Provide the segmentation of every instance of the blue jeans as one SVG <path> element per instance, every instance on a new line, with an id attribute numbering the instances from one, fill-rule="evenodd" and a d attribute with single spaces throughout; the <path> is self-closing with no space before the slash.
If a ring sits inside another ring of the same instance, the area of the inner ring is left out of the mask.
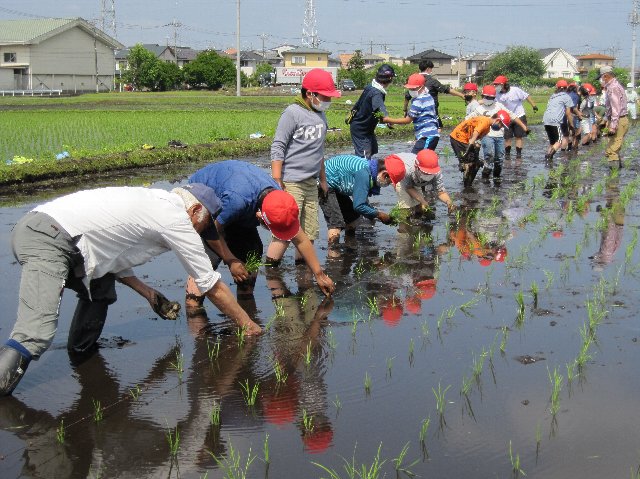
<path id="1" fill-rule="evenodd" d="M 504 137 L 494 137 L 486 136 L 482 139 L 482 143 L 484 158 L 484 168 L 490 168 L 501 167 L 504 159 L 505 153 Z"/>

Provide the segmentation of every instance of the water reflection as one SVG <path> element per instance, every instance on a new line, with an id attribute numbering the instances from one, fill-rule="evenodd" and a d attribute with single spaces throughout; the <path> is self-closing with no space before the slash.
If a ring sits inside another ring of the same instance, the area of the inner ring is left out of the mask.
<path id="1" fill-rule="evenodd" d="M 620 200 L 619 177 L 617 175 L 605 181 L 605 209 L 599 209 L 602 220 L 600 244 L 598 251 L 591 257 L 593 270 L 602 271 L 606 265 L 612 264 L 615 254 L 618 250 L 622 241 L 625 215 L 625 209 Z"/>

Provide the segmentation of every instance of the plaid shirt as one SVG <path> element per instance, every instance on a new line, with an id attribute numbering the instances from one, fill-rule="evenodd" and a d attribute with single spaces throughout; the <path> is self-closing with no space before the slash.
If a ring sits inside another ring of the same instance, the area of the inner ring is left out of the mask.
<path id="1" fill-rule="evenodd" d="M 609 123 L 609 128 L 614 130 L 617 129 L 619 119 L 622 117 L 627 115 L 627 99 L 625 90 L 619 82 L 613 77 L 604 87 L 606 92 L 605 97 L 605 107 L 606 111 L 605 115 Z"/>

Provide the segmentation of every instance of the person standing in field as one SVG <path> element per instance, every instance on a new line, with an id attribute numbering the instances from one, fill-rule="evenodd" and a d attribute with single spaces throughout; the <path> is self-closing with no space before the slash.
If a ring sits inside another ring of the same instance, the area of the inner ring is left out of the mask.
<path id="1" fill-rule="evenodd" d="M 438 114 L 438 127 L 440 131 L 442 128 L 442 122 L 439 115 L 439 106 L 438 95 L 439 93 L 448 94 L 464 99 L 464 95 L 456 90 L 452 89 L 450 85 L 444 85 L 432 75 L 434 65 L 431 60 L 426 60 L 419 63 L 420 74 L 425 76 L 425 85 L 428 92 L 432 97 L 435 103 L 436 116 Z M 404 107 L 404 111 L 407 112 L 411 97 L 408 91 L 405 95 Z M 435 149 L 435 144 L 432 149 Z"/>
<path id="2" fill-rule="evenodd" d="M 471 186 L 479 169 L 483 166 L 483 162 L 479 160 L 479 145 L 475 143 L 485 137 L 492 129 L 496 131 L 503 127 L 509 128 L 511 121 L 508 111 L 500 110 L 490 117 L 481 116 L 477 116 L 464 120 L 454 128 L 450 136 L 451 145 L 454 152 L 459 161 L 459 168 L 463 175 L 463 183 L 466 188 Z"/>
<path id="3" fill-rule="evenodd" d="M 501 175 L 505 153 L 504 140 L 504 128 L 492 128 L 489 132 L 482 140 L 482 144 L 484 160 L 484 166 L 482 172 L 482 178 L 487 179 L 493 174 L 495 180 L 499 179 Z M 509 115 L 512 122 L 522 122 L 521 127 L 527 135 L 530 129 L 519 119 L 515 113 L 507 109 L 502 103 L 495 101 L 496 93 L 496 88 L 492 85 L 485 85 L 482 90 L 482 104 L 476 102 L 476 107 L 467 114 L 467 118 L 478 116 L 490 117 L 502 110 L 506 111 Z"/>
<path id="4" fill-rule="evenodd" d="M 527 92 L 518 87 L 510 85 L 506 76 L 500 75 L 494 80 L 493 84 L 497 93 L 496 100 L 503 104 L 509 110 L 514 112 L 525 126 L 527 125 L 526 113 L 523 104 L 525 100 L 532 106 L 534 112 L 538 112 L 538 108 Z M 524 138 L 527 132 L 514 122 L 511 127 L 505 130 L 505 158 L 508 162 L 511 158 L 512 138 L 515 138 L 516 154 L 516 160 L 522 160 L 522 151 L 524 144 Z"/>
<path id="5" fill-rule="evenodd" d="M 467 118 L 473 110 L 477 108 L 480 104 L 477 99 L 478 85 L 474 83 L 467 83 L 464 85 L 463 92 L 466 106 L 465 115 Z"/>
<path id="6" fill-rule="evenodd" d="M 573 121 L 572 111 L 574 103 L 567 92 L 568 84 L 565 80 L 559 80 L 556 84 L 556 91 L 550 98 L 543 116 L 543 122 L 549 142 L 549 146 L 545 158 L 547 162 L 551 161 L 556 152 L 560 149 L 564 142 L 564 137 L 563 124 L 572 125 Z"/>
<path id="7" fill-rule="evenodd" d="M 407 124 L 413 122 L 416 141 L 411 152 L 415 154 L 424 149 L 434 150 L 439 140 L 438 118 L 435 107 L 435 103 L 433 99 L 426 89 L 425 84 L 425 77 L 420 74 L 412 74 L 405 85 L 409 93 L 413 100 L 406 116 L 402 118 L 388 118 L 386 123 L 393 124 Z"/>
<path id="8" fill-rule="evenodd" d="M 632 121 L 636 122 L 637 118 L 637 107 L 638 95 L 634 88 L 633 83 L 627 83 L 627 89 L 626 93 L 627 97 L 627 109 Z"/>
<path id="9" fill-rule="evenodd" d="M 215 193 L 205 185 L 194 183 L 169 192 L 157 189 L 134 187 L 112 187 L 76 192 L 37 206 L 23 217 L 14 227 L 11 240 L 15 258 L 22 265 L 17 318 L 8 340 L 0 348 L 0 396 L 9 395 L 21 380 L 30 362 L 38 359 L 51 345 L 57 329 L 60 304 L 64 288 L 77 291 L 78 301 L 69 330 L 67 350 L 76 357 L 85 357 L 95 351 L 106 320 L 109 306 L 117 300 L 115 282 L 126 285 L 145 298 L 155 313 L 165 319 L 176 319 L 179 306 L 139 279 L 132 269 L 171 249 L 192 278 L 198 292 L 209 299 L 226 315 L 249 335 L 260 334 L 261 329 L 238 304 L 220 275 L 213 270 L 200 236 L 213 226 L 213 220 L 221 208 Z"/>
<path id="10" fill-rule="evenodd" d="M 271 173 L 275 182 L 294 197 L 299 208 L 301 228 L 312 242 L 318 238 L 319 231 L 318 212 L 318 181 L 322 192 L 326 193 L 328 189 L 324 168 L 324 146 L 327 130 L 327 122 L 325 111 L 330 107 L 332 98 L 341 96 L 341 92 L 336 89 L 332 75 L 327 71 L 320 69 L 312 69 L 304 77 L 301 87 L 301 96 L 297 98 L 294 103 L 286 108 L 280 118 L 271 148 Z M 274 258 L 281 258 L 289 245 L 289 241 L 274 238 L 269 247 L 268 256 Z M 296 262 L 302 262 L 304 258 L 296 251 Z"/>
<path id="11" fill-rule="evenodd" d="M 350 126 L 350 132 L 355 154 L 360 157 L 369 159 L 378 152 L 378 145 L 375 130 L 379 123 L 387 123 L 389 116 L 385 104 L 387 89 L 391 84 L 396 75 L 394 70 L 389 64 L 384 64 L 379 67 L 371 84 L 365 87 L 360 97 L 351 111 L 351 116 L 347 121 Z"/>
<path id="12" fill-rule="evenodd" d="M 625 91 L 614 75 L 612 67 L 608 66 L 600 67 L 600 83 L 602 84 L 605 94 L 605 116 L 607 123 L 609 139 L 605 154 L 609 163 L 610 167 L 617 167 L 621 166 L 620 153 L 624 138 L 629 128 L 629 123 L 627 107 L 627 99 Z"/>

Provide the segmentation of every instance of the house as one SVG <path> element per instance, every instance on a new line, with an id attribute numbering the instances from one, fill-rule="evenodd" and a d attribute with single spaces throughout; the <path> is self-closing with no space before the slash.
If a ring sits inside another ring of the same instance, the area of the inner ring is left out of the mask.
<path id="1" fill-rule="evenodd" d="M 547 78 L 572 78 L 578 74 L 578 59 L 561 48 L 546 48 L 544 49 L 539 49 L 538 52 L 545 68 L 545 72 L 544 76 Z"/>
<path id="2" fill-rule="evenodd" d="M 140 44 L 143 48 L 153 53 L 157 58 L 170 63 L 177 63 L 177 59 L 173 49 L 170 47 L 157 44 Z M 128 47 L 115 51 L 115 67 L 116 75 L 120 76 L 128 67 L 128 57 L 133 47 Z"/>
<path id="3" fill-rule="evenodd" d="M 414 64 L 419 65 L 421 62 L 431 60 L 434 65 L 432 73 L 433 75 L 438 77 L 439 81 L 444 84 L 448 84 L 455 88 L 459 86 L 458 72 L 457 67 L 454 68 L 456 58 L 455 57 L 433 49 L 429 49 L 417 54 L 411 56 L 407 58 L 410 64 Z M 464 76 L 464 71 L 459 72 Z"/>
<path id="4" fill-rule="evenodd" d="M 587 75 L 590 70 L 597 69 L 604 66 L 614 66 L 615 57 L 597 53 L 588 54 L 577 56 L 577 67 L 579 71 L 580 75 Z"/>
<path id="5" fill-rule="evenodd" d="M 122 44 L 82 18 L 47 18 L 43 19 L 0 20 L 0 90 L 61 90 L 65 92 L 109 91 L 114 89 L 114 78 L 115 50 L 123 48 Z"/>
<path id="6" fill-rule="evenodd" d="M 313 68 L 321 68 L 332 73 L 335 82 L 337 74 L 338 66 L 330 66 L 329 57 L 331 52 L 320 49 L 308 47 L 300 47 L 282 52 L 284 61 L 283 66 L 276 68 L 276 82 L 279 84 L 300 84 L 305 74 Z"/>
<path id="7" fill-rule="evenodd" d="M 469 82 L 482 83 L 485 72 L 490 61 L 495 55 L 494 53 L 478 53 L 461 58 L 465 65 L 464 70 L 464 80 Z"/>

